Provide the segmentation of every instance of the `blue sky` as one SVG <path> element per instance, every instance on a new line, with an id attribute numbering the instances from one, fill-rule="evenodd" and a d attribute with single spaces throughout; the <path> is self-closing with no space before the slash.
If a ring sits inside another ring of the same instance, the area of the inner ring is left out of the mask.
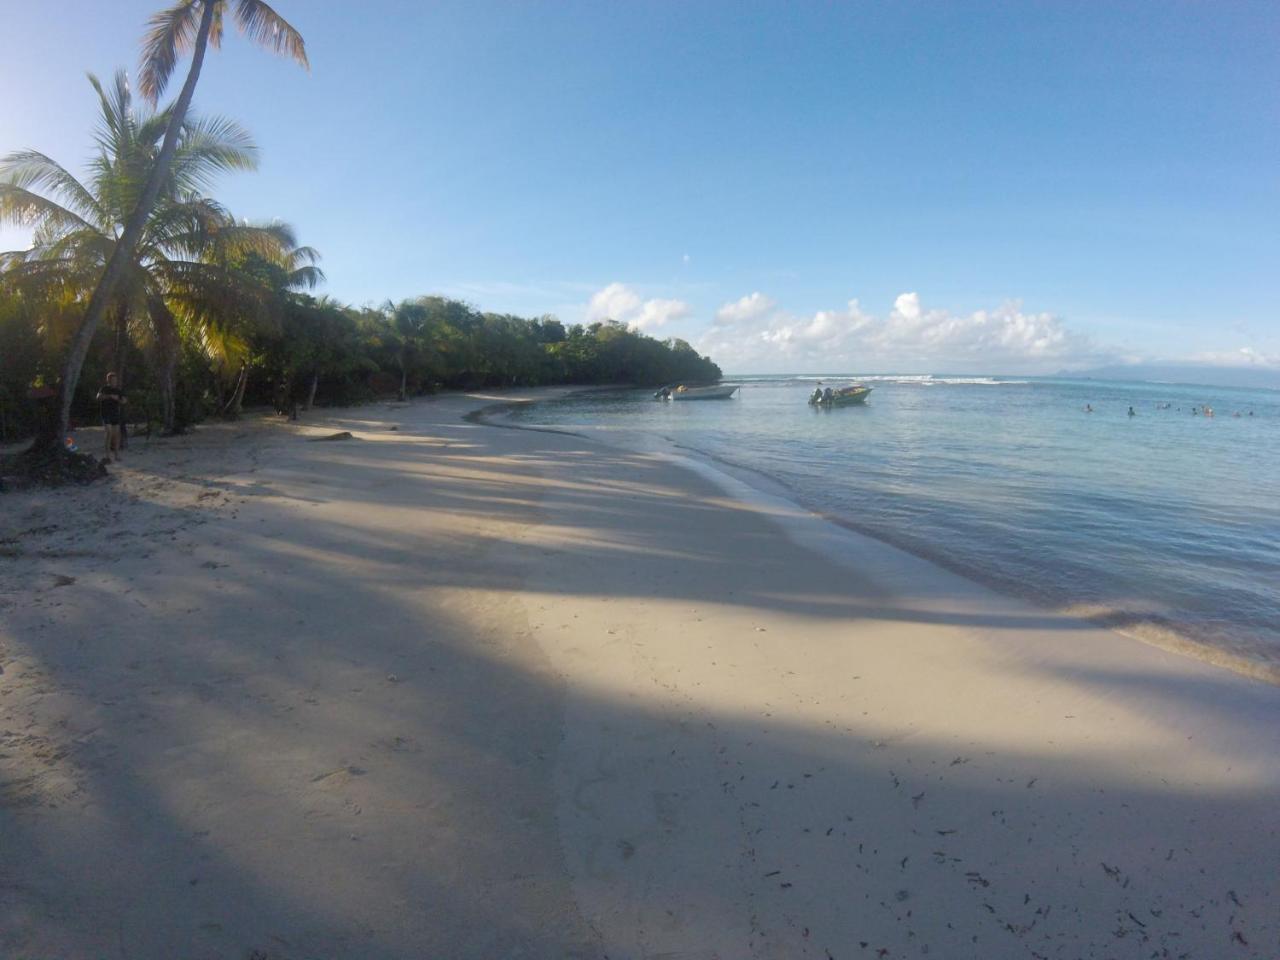
<path id="1" fill-rule="evenodd" d="M 231 35 L 206 63 L 196 109 L 239 119 L 263 147 L 261 171 L 226 178 L 216 192 L 240 217 L 286 219 L 323 254 L 330 295 L 355 304 L 439 291 L 490 309 L 578 321 L 609 314 L 660 336 L 684 336 L 732 370 L 1045 371 L 1122 359 L 1182 359 L 1280 365 L 1280 4 L 1268 3 L 443 3 L 280 0 L 275 5 L 307 38 L 310 74 Z M 0 64 L 0 152 L 33 146 L 76 168 L 90 152 L 94 103 L 83 72 L 133 68 L 144 23 L 162 0 L 0 2 L 6 40 Z M 0 249 L 21 244 L 22 235 L 0 230 Z"/>

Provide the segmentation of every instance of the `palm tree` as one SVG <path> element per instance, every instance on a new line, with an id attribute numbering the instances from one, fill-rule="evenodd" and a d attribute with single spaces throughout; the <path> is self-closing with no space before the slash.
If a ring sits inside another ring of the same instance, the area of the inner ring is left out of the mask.
<path id="1" fill-rule="evenodd" d="M 209 43 L 220 47 L 225 12 L 232 7 L 239 30 L 253 41 L 308 66 L 303 37 L 263 0 L 182 0 L 152 17 L 143 44 L 140 76 L 142 93 L 155 106 L 181 54 L 190 51 L 192 58 L 185 84 L 169 113 L 161 148 L 149 169 L 135 203 L 111 251 L 87 305 L 82 325 L 71 345 L 62 376 L 55 428 L 37 436 L 35 449 L 41 452 L 61 451 L 70 416 L 70 409 L 82 366 L 95 333 L 128 267 L 169 174 Z"/>
<path id="2" fill-rule="evenodd" d="M 243 225 L 205 251 L 208 265 L 225 272 L 226 281 L 210 286 L 202 282 L 192 289 L 182 312 L 206 356 L 224 375 L 231 370 L 238 371 L 230 400 L 221 406 L 223 415 L 238 417 L 248 379 L 252 345 L 257 334 L 279 335 L 281 321 L 296 291 L 313 288 L 326 278 L 317 264 L 320 257 L 314 248 L 298 245 L 292 229 L 281 222 L 262 226 Z M 251 304 L 234 296 L 227 302 L 226 291 L 250 283 L 254 298 Z M 211 275 L 206 270 L 195 275 L 201 281 Z"/>
<path id="3" fill-rule="evenodd" d="M 121 329 L 149 333 L 156 356 L 166 431 L 175 429 L 174 378 L 181 344 L 176 312 L 207 322 L 216 314 L 261 312 L 269 306 L 270 292 L 235 270 L 233 259 L 251 254 L 287 261 L 298 256 L 292 230 L 281 224 L 258 226 L 237 223 L 219 204 L 198 194 L 221 171 L 256 167 L 256 150 L 248 134 L 229 119 L 186 119 L 164 184 L 109 304 Z M 22 151 L 0 159 L 0 219 L 34 225 L 33 246 L 28 251 L 0 254 L 0 281 L 35 298 L 67 293 L 82 296 L 94 289 L 105 265 L 119 249 L 122 226 L 136 206 L 138 189 L 154 165 L 158 140 L 171 119 L 169 111 L 138 117 L 126 76 L 118 72 L 110 89 L 89 76 L 100 102 L 99 152 L 90 165 L 91 178 L 84 184 L 50 158 L 35 151 Z M 315 251 L 297 247 L 313 259 Z"/>
<path id="4" fill-rule="evenodd" d="M 388 320 L 390 337 L 394 345 L 396 358 L 401 374 L 401 380 L 398 397 L 400 401 L 407 401 L 408 372 L 423 347 L 427 331 L 428 311 L 421 303 L 407 299 L 396 305 L 388 300 L 384 304 L 382 309 Z"/>

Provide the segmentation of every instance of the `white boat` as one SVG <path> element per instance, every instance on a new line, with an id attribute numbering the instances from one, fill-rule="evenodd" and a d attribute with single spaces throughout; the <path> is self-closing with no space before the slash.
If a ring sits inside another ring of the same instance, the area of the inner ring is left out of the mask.
<path id="1" fill-rule="evenodd" d="M 662 391 L 664 398 L 679 401 L 691 400 L 728 399 L 737 391 L 739 385 L 691 386 L 680 385 L 672 389 Z"/>

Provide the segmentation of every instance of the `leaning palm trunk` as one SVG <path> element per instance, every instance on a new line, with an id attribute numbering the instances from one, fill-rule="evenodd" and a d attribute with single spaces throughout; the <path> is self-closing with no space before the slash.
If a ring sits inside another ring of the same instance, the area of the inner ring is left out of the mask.
<path id="1" fill-rule="evenodd" d="M 223 415 L 231 419 L 238 419 L 241 413 L 244 394 L 247 383 L 248 371 L 248 364 L 246 363 L 241 366 L 232 396 L 223 411 Z"/>
<path id="2" fill-rule="evenodd" d="M 307 400 L 304 409 L 309 411 L 314 405 L 316 395 L 318 387 L 318 371 L 314 371 L 312 377 Z"/>
<path id="3" fill-rule="evenodd" d="M 59 391 L 57 415 L 53 418 L 52 430 L 47 429 L 37 436 L 33 451 L 45 452 L 63 450 L 62 439 L 68 432 L 71 407 L 81 371 L 94 335 L 122 275 L 131 263 L 135 249 L 167 175 L 200 73 L 214 16 L 214 2 L 204 0 L 201 22 L 187 78 L 169 120 L 160 152 L 150 171 L 142 193 L 115 246 L 101 278 L 91 297 L 79 330 L 72 343 L 64 368 Z"/>

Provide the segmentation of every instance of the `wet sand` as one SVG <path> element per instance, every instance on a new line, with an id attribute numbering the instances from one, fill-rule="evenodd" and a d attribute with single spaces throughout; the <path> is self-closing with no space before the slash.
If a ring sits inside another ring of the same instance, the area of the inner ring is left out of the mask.
<path id="1" fill-rule="evenodd" d="M 0 956 L 61 957 L 638 957 L 1272 957 L 1280 954 L 1280 689 L 1008 600 L 912 558 L 658 457 L 611 449 L 571 435 L 496 429 L 461 418 L 504 394 L 325 412 L 298 426 L 254 421 L 134 448 L 111 482 L 69 492 L 5 494 L 0 514 Z M 352 440 L 308 442 L 341 430 Z"/>

